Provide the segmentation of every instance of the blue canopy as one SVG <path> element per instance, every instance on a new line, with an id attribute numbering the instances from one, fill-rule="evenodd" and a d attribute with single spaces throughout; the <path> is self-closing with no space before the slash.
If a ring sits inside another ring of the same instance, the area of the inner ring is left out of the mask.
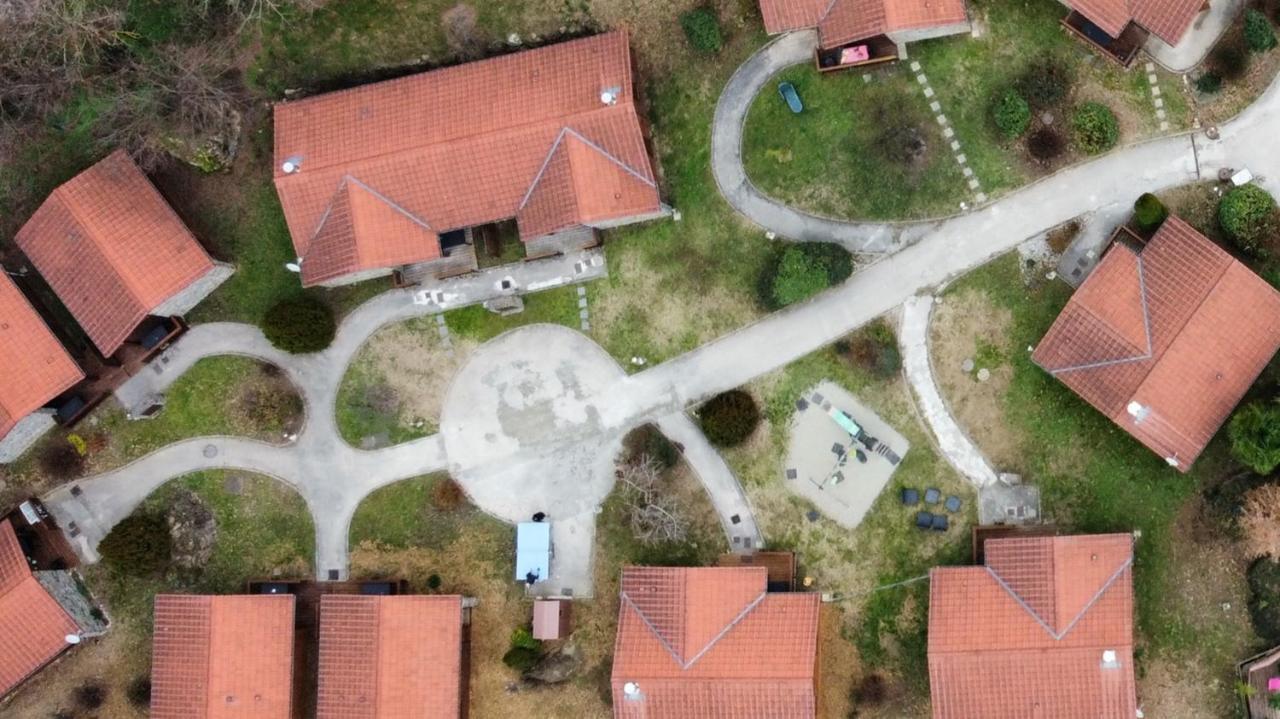
<path id="1" fill-rule="evenodd" d="M 549 522 L 522 522 L 517 525 L 517 536 L 516 559 L 514 577 L 516 581 L 527 582 L 531 573 L 536 583 L 548 579 L 551 549 Z"/>

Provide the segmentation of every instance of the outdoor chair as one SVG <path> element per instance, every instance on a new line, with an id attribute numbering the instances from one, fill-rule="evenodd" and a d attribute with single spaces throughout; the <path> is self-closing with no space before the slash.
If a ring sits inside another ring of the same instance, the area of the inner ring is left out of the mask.
<path id="1" fill-rule="evenodd" d="M 962 506 L 962 501 L 959 497 L 952 495 L 947 497 L 945 504 L 946 509 L 950 512 L 953 513 L 959 512 Z"/>
<path id="2" fill-rule="evenodd" d="M 916 514 L 916 527 L 922 529 L 928 529 L 932 527 L 934 522 L 934 515 L 929 512 L 921 511 Z"/>
<path id="3" fill-rule="evenodd" d="M 937 514 L 932 516 L 932 529 L 936 531 L 947 531 L 949 524 L 948 519 L 945 515 Z"/>
<path id="4" fill-rule="evenodd" d="M 925 494 L 924 499 L 927 504 L 934 505 L 940 503 L 942 496 L 940 490 L 933 488 L 927 488 Z"/>
<path id="5" fill-rule="evenodd" d="M 903 488 L 901 491 L 901 500 L 903 505 L 908 506 L 914 506 L 918 504 L 920 500 L 920 498 L 918 490 L 910 488 Z"/>

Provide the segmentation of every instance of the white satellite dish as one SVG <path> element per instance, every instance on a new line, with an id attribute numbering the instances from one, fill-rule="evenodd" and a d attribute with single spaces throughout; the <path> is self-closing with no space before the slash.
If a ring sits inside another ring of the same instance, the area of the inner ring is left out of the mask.
<path id="1" fill-rule="evenodd" d="M 78 645 L 81 641 L 81 637 L 76 634 L 69 634 L 64 637 L 65 642 L 70 645 Z"/>
<path id="2" fill-rule="evenodd" d="M 284 265 L 287 270 L 294 273 L 301 273 L 301 260 L 294 262 L 289 262 Z"/>

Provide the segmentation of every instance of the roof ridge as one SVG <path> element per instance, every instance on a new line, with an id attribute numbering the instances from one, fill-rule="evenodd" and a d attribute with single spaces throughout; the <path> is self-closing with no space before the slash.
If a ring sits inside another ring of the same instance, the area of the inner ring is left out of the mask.
<path id="1" fill-rule="evenodd" d="M 621 598 L 636 614 L 665 649 L 669 652 L 679 665 L 683 667 L 684 663 L 683 659 L 649 620 L 645 614 L 632 600 L 628 592 L 624 591 L 621 594 Z"/>
<path id="2" fill-rule="evenodd" d="M 114 152 L 109 155 L 59 186 L 51 193 L 49 199 L 57 199 L 72 217 L 81 233 L 84 240 L 92 245 L 95 252 L 112 269 L 112 273 L 118 276 L 123 276 L 116 268 L 114 258 L 110 257 L 82 214 L 83 210 L 77 203 L 72 201 L 66 187 L 102 162 L 106 161 L 113 156 Z M 142 300 L 128 282 L 120 282 L 120 284 L 134 302 L 139 306 L 143 305 Z M 143 312 L 150 311 L 150 307 Z"/>
<path id="3" fill-rule="evenodd" d="M 696 654 L 685 664 L 682 668 L 687 670 L 734 628 L 764 600 L 768 594 L 767 588 L 753 600 L 732 620 Z"/>
<path id="4" fill-rule="evenodd" d="M 564 137 L 570 129 L 566 125 L 561 127 L 547 153 L 544 157 L 543 161 L 526 191 L 524 196 L 516 209 L 517 214 L 524 209 L 531 198 L 534 191 L 542 179 L 554 156 L 561 146 Z"/>
<path id="5" fill-rule="evenodd" d="M 204 700 L 201 704 L 204 716 L 208 716 L 210 709 L 209 705 L 212 700 L 212 693 L 213 655 L 214 613 L 214 602 L 218 597 L 207 595 L 193 595 L 201 599 L 208 613 L 208 630 L 205 645 L 205 657 L 204 666 L 205 670 L 204 687 Z"/>
<path id="6" fill-rule="evenodd" d="M 565 131 L 625 171 L 637 178 L 650 187 L 657 187 L 656 181 L 646 177 L 627 163 L 618 158 L 573 128 L 570 124 L 566 124 Z"/>
<path id="7" fill-rule="evenodd" d="M 1056 369 L 1049 370 L 1050 374 L 1055 375 L 1066 372 L 1087 370 L 1146 360 L 1154 358 L 1154 348 L 1151 337 L 1149 308 L 1143 260 L 1141 254 L 1133 253 L 1136 263 L 1136 272 L 1139 285 L 1140 300 L 1143 317 L 1145 338 L 1147 346 L 1146 351 L 1139 355 L 1100 361 Z M 1081 302 L 1077 306 L 1106 328 L 1114 331 L 1114 327 Z M 1151 372 L 1150 368 L 1144 377 Z"/>
<path id="8" fill-rule="evenodd" d="M 1066 627 L 1060 632 L 1049 626 L 1038 613 L 1033 610 L 1004 580 L 991 566 L 982 566 L 989 574 L 1014 600 L 1021 607 L 1037 621 L 1055 641 L 1059 641 L 1066 637 L 1083 616 L 1087 613 L 1125 571 L 1131 568 L 1133 561 L 1132 550 L 1129 555 L 1104 583 Z M 1056 556 L 1050 561 L 1056 561 Z"/>

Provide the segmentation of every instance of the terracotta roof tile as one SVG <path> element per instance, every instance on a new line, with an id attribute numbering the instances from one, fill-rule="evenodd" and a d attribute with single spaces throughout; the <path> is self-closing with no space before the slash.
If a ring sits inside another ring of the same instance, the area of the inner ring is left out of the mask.
<path id="1" fill-rule="evenodd" d="M 1131 719 L 1137 710 L 1132 651 L 1132 538 L 1126 534 L 992 539 L 986 543 L 986 566 L 934 569 L 931 576 L 928 648 L 933 715 L 937 719 L 1072 719 L 1085 716 L 1100 719 Z M 1114 664 L 1104 664 L 1104 652 L 1114 652 Z"/>
<path id="2" fill-rule="evenodd" d="M 883 34 L 964 23 L 968 20 L 965 0 L 759 0 L 766 31 L 771 34 L 812 27 L 818 27 L 821 47 L 830 48 Z"/>
<path id="3" fill-rule="evenodd" d="M 146 315 L 214 268 L 211 260 L 165 200 L 124 151 L 117 151 L 56 189 L 15 237 L 19 245 L 104 356 L 114 353 Z"/>
<path id="4" fill-rule="evenodd" d="M 80 631 L 77 625 L 34 577 L 9 521 L 0 522 L 0 697 L 7 695 L 21 683 L 68 648 L 65 637 Z"/>
<path id="5" fill-rule="evenodd" d="M 291 719 L 294 630 L 294 596 L 288 595 L 216 596 L 158 595 L 155 599 L 151 711 L 151 719 Z"/>
<path id="6" fill-rule="evenodd" d="M 22 293 L 7 275 L 0 273 L 0 367 L 4 367 L 3 378 L 0 382 L 0 440 L 10 432 L 18 422 L 76 384 L 84 375 Z"/>
<path id="7" fill-rule="evenodd" d="M 461 596 L 384 596 L 326 595 L 321 600 L 318 719 L 441 719 L 461 716 L 462 606 Z"/>
<path id="8" fill-rule="evenodd" d="M 765 567 L 721 568 L 626 568 L 622 574 L 622 600 L 612 674 L 615 717 L 654 719 L 681 717 L 689 719 L 814 717 L 815 709 L 814 679 L 819 598 L 813 594 L 767 594 Z M 639 686 L 640 698 L 625 697 L 622 686 L 630 682 Z"/>
<path id="9" fill-rule="evenodd" d="M 657 188 L 633 102 L 629 51 L 625 32 L 615 32 L 277 105 L 275 109 L 276 185 L 298 255 L 303 258 L 303 283 L 315 284 L 353 272 L 439 258 L 438 233 L 505 219 L 520 218 L 523 238 L 572 225 L 648 214 L 660 208 Z M 616 104 L 602 105 L 601 93 L 614 87 Z M 289 175 L 281 169 L 286 160 L 296 161 L 301 169 Z M 355 183 L 365 191 L 358 197 L 347 189 Z"/>
<path id="10" fill-rule="evenodd" d="M 795 30 L 815 27 L 827 12 L 833 0 L 760 0 L 759 4 L 767 34 L 775 34 Z"/>
<path id="11" fill-rule="evenodd" d="M 1118 37 L 1131 22 L 1135 22 L 1170 45 L 1176 45 L 1189 28 L 1204 5 L 1203 0 L 1068 0 L 1067 4 L 1113 37 Z"/>
<path id="12" fill-rule="evenodd" d="M 1179 469 L 1186 472 L 1280 346 L 1280 293 L 1181 220 L 1171 216 L 1139 255 L 1124 245 L 1115 244 L 1069 302 L 1033 353 L 1033 360 L 1163 458 L 1177 456 Z M 1128 413 L 1130 402 L 1137 402 L 1148 413 L 1139 421 Z"/>

